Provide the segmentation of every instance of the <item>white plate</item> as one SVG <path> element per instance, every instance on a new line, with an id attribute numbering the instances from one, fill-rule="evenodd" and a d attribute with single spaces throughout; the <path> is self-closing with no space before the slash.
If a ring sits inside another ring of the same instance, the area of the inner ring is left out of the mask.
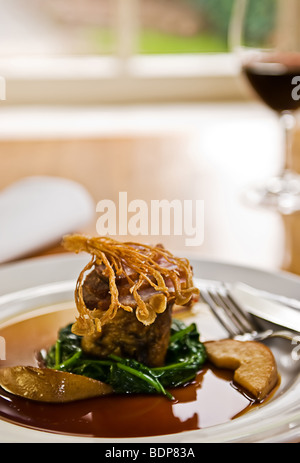
<path id="1" fill-rule="evenodd" d="M 279 443 L 300 441 L 300 361 L 292 360 L 291 351 L 296 347 L 286 340 L 273 340 L 270 345 L 276 358 L 281 376 L 280 388 L 268 403 L 230 422 L 204 429 L 165 436 L 135 439 L 103 439 L 67 436 L 32 430 L 0 420 L 0 442 L 70 442 L 157 443 L 193 443 L 212 442 L 221 443 L 244 442 L 264 442 Z M 40 307 L 63 302 L 73 301 L 75 282 L 80 271 L 88 260 L 86 255 L 63 255 L 29 260 L 20 263 L 4 265 L 0 269 L 0 322 L 8 318 Z M 275 274 L 256 269 L 209 261 L 191 260 L 196 279 L 219 280 L 228 282 L 241 281 L 260 289 L 294 298 L 299 298 L 300 290 L 300 278 L 286 273 Z M 224 333 L 222 329 L 204 306 L 200 306 L 197 321 L 202 338 L 222 337 Z"/>

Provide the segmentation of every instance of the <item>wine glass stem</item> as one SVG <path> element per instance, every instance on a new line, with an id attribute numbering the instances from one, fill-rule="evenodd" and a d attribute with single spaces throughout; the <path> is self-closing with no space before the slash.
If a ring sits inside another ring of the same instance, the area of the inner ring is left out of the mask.
<path id="1" fill-rule="evenodd" d="M 280 121 L 283 128 L 284 138 L 284 164 L 283 173 L 292 170 L 292 159 L 293 151 L 292 153 L 293 143 L 293 137 L 295 125 L 295 118 L 292 113 L 288 111 L 283 111 L 280 116 Z"/>

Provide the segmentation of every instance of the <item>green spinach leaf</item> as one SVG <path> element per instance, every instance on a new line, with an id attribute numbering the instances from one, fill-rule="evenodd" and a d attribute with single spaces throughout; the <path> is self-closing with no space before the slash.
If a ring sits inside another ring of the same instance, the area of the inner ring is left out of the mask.
<path id="1" fill-rule="evenodd" d="M 81 337 L 71 333 L 71 324 L 59 330 L 57 342 L 49 350 L 44 357 L 44 362 L 46 367 L 70 372 L 90 377 L 110 384 L 116 393 L 136 393 L 161 394 L 171 399 L 173 397 L 165 388 L 177 387 L 188 383 L 194 379 L 206 360 L 206 353 L 204 345 L 200 341 L 198 330 L 194 323 L 187 326 L 181 321 L 173 319 L 171 329 L 170 340 L 166 358 L 166 363 L 163 367 L 155 368 L 150 368 L 134 360 L 111 355 L 104 359 L 97 359 L 86 355 L 81 348 Z"/>

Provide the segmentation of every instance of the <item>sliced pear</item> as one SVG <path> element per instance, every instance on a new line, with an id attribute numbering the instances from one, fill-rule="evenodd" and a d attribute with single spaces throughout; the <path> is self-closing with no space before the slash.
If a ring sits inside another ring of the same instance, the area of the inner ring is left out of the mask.
<path id="1" fill-rule="evenodd" d="M 278 381 L 278 373 L 275 359 L 270 349 L 262 343 L 251 341 L 241 341 L 229 339 L 207 342 L 205 343 L 208 359 L 216 366 L 220 368 L 226 368 L 234 370 L 234 381 L 248 391 L 258 400 L 264 399 L 275 386 Z"/>
<path id="2" fill-rule="evenodd" d="M 5 367 L 0 369 L 0 386 L 6 391 L 18 396 L 35 401 L 57 403 L 70 402 L 90 398 L 106 395 L 112 393 L 112 387 L 99 381 L 83 376 L 51 369 L 26 366 L 16 366 L 14 367 Z"/>

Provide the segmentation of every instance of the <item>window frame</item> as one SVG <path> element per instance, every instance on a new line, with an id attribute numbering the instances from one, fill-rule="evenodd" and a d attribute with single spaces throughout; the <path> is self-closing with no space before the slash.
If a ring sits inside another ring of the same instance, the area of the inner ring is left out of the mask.
<path id="1" fill-rule="evenodd" d="M 139 0 L 115 0 L 115 19 L 114 26 L 116 37 L 116 54 L 111 56 L 22 56 L 0 57 L 0 73 L 6 81 L 6 104 L 61 104 L 65 105 L 92 104 L 133 103 L 187 101 L 211 101 L 240 100 L 246 96 L 239 83 L 239 69 L 233 53 L 209 54 L 205 53 L 161 55 L 140 55 L 136 53 L 139 33 L 138 14 Z"/>
<path id="2" fill-rule="evenodd" d="M 246 97 L 240 78 L 240 71 L 234 55 L 230 53 L 226 54 L 160 55 L 138 55 L 124 59 L 100 56 L 40 58 L 25 57 L 5 60 L 0 58 L 1 73 L 6 83 L 6 104 L 101 104 L 124 103 L 139 103 L 169 101 L 213 101 L 240 100 Z"/>

